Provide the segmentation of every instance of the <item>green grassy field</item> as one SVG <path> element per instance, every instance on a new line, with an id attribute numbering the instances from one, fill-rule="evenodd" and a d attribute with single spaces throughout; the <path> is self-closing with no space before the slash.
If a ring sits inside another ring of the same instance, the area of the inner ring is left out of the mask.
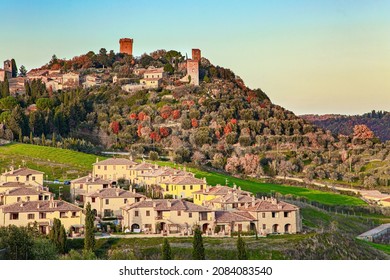
<path id="1" fill-rule="evenodd" d="M 370 242 L 359 240 L 360 242 L 365 243 L 372 247 L 381 251 L 389 255 L 390 255 L 390 245 L 383 244 L 379 244 L 371 242 Z"/>
<path id="2" fill-rule="evenodd" d="M 72 179 L 84 175 L 92 170 L 92 165 L 96 160 L 96 155 L 87 154 L 75 151 L 64 149 L 27 144 L 12 144 L 0 146 L 0 167 L 2 172 L 12 164 L 16 167 L 24 163 L 27 167 L 45 172 L 49 179 L 61 179 L 59 180 Z M 99 156 L 99 160 L 104 159 L 104 157 Z"/>
<path id="3" fill-rule="evenodd" d="M 287 186 L 260 182 L 259 180 L 253 179 L 245 180 L 224 174 L 213 172 L 208 172 L 193 168 L 187 168 L 187 170 L 193 172 L 197 178 L 201 178 L 205 177 L 209 185 L 216 185 L 218 184 L 225 185 L 227 180 L 228 185 L 231 186 L 235 183 L 238 187 L 239 186 L 244 190 L 254 193 L 268 193 L 277 192 L 284 195 L 289 194 L 304 197 L 310 200 L 319 202 L 323 204 L 332 205 L 347 205 L 351 206 L 366 205 L 366 203 L 359 198 L 346 195 L 342 195 L 333 193 L 309 189 L 301 187 Z M 157 164 L 174 167 L 180 166 L 170 162 L 158 161 Z"/>

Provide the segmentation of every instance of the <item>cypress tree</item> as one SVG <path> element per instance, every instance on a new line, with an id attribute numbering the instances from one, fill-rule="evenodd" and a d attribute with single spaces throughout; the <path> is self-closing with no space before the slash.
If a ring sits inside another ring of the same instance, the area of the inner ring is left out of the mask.
<path id="1" fill-rule="evenodd" d="M 199 228 L 196 228 L 194 233 L 193 242 L 193 249 L 192 256 L 194 260 L 204 260 L 205 258 L 205 252 L 203 244 L 202 234 Z"/>
<path id="2" fill-rule="evenodd" d="M 166 239 L 168 238 L 164 238 L 162 248 L 162 259 L 165 260 L 171 260 L 172 258 L 172 254 L 170 245 L 168 240 Z"/>
<path id="3" fill-rule="evenodd" d="M 239 233 L 237 241 L 237 258 L 240 260 L 247 260 L 248 258 L 246 250 L 246 245 L 244 241 L 240 235 Z"/>
<path id="4" fill-rule="evenodd" d="M 67 252 L 67 237 L 65 229 L 63 225 L 61 225 L 58 241 L 59 241 L 59 252 L 63 254 Z"/>
<path id="5" fill-rule="evenodd" d="M 85 251 L 93 251 L 95 246 L 94 226 L 94 216 L 91 209 L 91 205 L 88 201 L 88 203 L 86 207 L 85 228 L 84 248 Z"/>
<path id="6" fill-rule="evenodd" d="M 17 68 L 15 59 L 11 59 L 12 69 L 12 78 L 18 77 L 17 76 L 18 70 Z"/>
<path id="7" fill-rule="evenodd" d="M 10 95 L 9 87 L 9 83 L 7 75 L 5 75 L 4 80 L 2 84 L 2 97 L 6 97 Z"/>

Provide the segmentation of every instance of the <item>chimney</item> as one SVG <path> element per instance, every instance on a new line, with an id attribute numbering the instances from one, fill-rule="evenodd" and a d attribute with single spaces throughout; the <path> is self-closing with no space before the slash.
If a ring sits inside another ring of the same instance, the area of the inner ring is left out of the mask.
<path id="1" fill-rule="evenodd" d="M 118 189 L 117 187 L 115 191 L 117 197 L 119 197 L 120 191 L 119 187 Z"/>
<path id="2" fill-rule="evenodd" d="M 89 173 L 88 176 L 90 178 L 92 178 L 92 173 Z"/>
<path id="3" fill-rule="evenodd" d="M 170 208 L 171 208 L 172 204 L 170 200 L 167 200 L 167 207 Z"/>
<path id="4" fill-rule="evenodd" d="M 10 191 L 9 190 L 8 188 L 5 193 L 7 195 L 8 195 Z"/>
<path id="5" fill-rule="evenodd" d="M 23 201 L 20 205 L 21 208 L 25 207 L 24 206 Z"/>
<path id="6" fill-rule="evenodd" d="M 206 192 L 207 194 L 210 190 L 210 186 L 208 185 L 206 185 Z"/>
<path id="7" fill-rule="evenodd" d="M 245 203 L 244 205 L 245 209 L 248 209 L 248 203 Z"/>
<path id="8" fill-rule="evenodd" d="M 239 185 L 238 190 L 241 191 L 241 187 Z"/>
<path id="9" fill-rule="evenodd" d="M 187 171 L 186 166 L 184 166 L 183 171 L 186 172 Z"/>
<path id="10" fill-rule="evenodd" d="M 153 208 L 157 208 L 155 207 L 157 206 L 155 201 L 153 201 Z"/>
<path id="11" fill-rule="evenodd" d="M 203 177 L 203 182 L 206 183 L 207 183 L 206 179 L 207 178 Z"/>
<path id="12" fill-rule="evenodd" d="M 40 204 L 38 202 L 37 207 L 37 209 L 40 209 Z"/>
<path id="13" fill-rule="evenodd" d="M 131 154 L 129 158 L 131 162 L 132 160 L 133 162 L 133 156 Z"/>
<path id="14" fill-rule="evenodd" d="M 100 162 L 99 161 L 99 158 L 97 156 L 96 158 L 96 163 Z"/>
<path id="15" fill-rule="evenodd" d="M 10 168 L 10 174 L 13 174 L 14 172 L 14 167 L 12 165 Z"/>
<path id="16" fill-rule="evenodd" d="M 233 185 L 233 189 L 236 189 L 237 187 L 235 183 Z"/>
<path id="17" fill-rule="evenodd" d="M 238 202 L 238 198 L 237 193 L 235 193 L 233 194 L 234 202 Z"/>
<path id="18" fill-rule="evenodd" d="M 92 177 L 92 182 L 95 182 L 95 177 Z"/>

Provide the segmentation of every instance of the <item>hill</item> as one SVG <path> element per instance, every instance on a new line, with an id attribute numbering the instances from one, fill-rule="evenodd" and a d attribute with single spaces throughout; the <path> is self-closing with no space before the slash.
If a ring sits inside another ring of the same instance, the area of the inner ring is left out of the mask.
<path id="1" fill-rule="evenodd" d="M 359 125 L 363 124 L 370 128 L 379 139 L 384 142 L 390 140 L 390 112 L 382 111 L 374 111 L 361 115 L 348 116 L 346 115 L 334 115 L 330 114 L 326 115 L 302 115 L 301 117 L 306 120 L 325 130 L 330 130 L 334 134 L 338 135 L 340 134 L 349 135 L 353 133 L 353 128 L 355 125 Z"/>
<path id="2" fill-rule="evenodd" d="M 84 79 L 88 73 L 96 75 L 102 72 L 102 83 L 95 87 L 66 89 L 55 92 L 48 90 L 40 80 L 33 80 L 25 85 L 27 94 L 15 96 L 6 96 L 0 99 L 0 138 L 13 139 L 25 143 L 72 149 L 89 153 L 97 153 L 102 150 L 128 151 L 135 155 L 148 155 L 152 152 L 178 163 L 189 162 L 227 172 L 235 176 L 291 175 L 308 179 L 330 180 L 334 182 L 352 184 L 369 188 L 381 187 L 387 191 L 390 180 L 390 143 L 380 143 L 361 137 L 345 136 L 341 137 L 314 125 L 293 113 L 273 103 L 261 89 L 251 89 L 229 69 L 214 65 L 204 57 L 199 62 L 199 87 L 182 81 L 186 76 L 186 61 L 180 52 L 159 50 L 149 55 L 145 54 L 140 57 L 133 57 L 101 51 L 97 54 L 89 53 L 70 60 L 60 60 L 54 58 L 42 68 L 52 71 L 76 72 Z M 164 69 L 164 75 L 158 87 L 128 92 L 121 87 L 121 81 L 139 82 L 143 78 L 140 72 L 148 69 Z M 380 166 L 369 163 L 380 160 Z M 112 83 L 115 76 L 119 81 Z"/>

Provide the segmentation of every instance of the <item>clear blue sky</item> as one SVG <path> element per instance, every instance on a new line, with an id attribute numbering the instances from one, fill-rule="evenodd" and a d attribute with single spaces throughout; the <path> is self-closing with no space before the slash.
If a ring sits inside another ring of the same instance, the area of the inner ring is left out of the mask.
<path id="1" fill-rule="evenodd" d="M 342 113 L 351 114 L 362 113 L 372 110 L 390 110 L 390 1 L 331 0 L 301 1 L 278 0 L 268 1 L 185 1 L 78 1 L 74 0 L 62 1 L 6 1 L 0 0 L 0 6 L 2 26 L 0 30 L 0 60 L 15 58 L 18 66 L 23 64 L 29 69 L 38 67 L 48 62 L 54 53 L 60 58 L 70 58 L 92 50 L 96 52 L 102 47 L 118 52 L 119 46 L 118 40 L 122 37 L 134 37 L 134 54 L 138 55 L 158 49 L 173 49 L 190 54 L 192 48 L 201 48 L 203 56 L 208 58 L 213 64 L 230 68 L 252 88 L 262 88 L 270 97 L 272 101 L 298 114 L 309 113 Z"/>

